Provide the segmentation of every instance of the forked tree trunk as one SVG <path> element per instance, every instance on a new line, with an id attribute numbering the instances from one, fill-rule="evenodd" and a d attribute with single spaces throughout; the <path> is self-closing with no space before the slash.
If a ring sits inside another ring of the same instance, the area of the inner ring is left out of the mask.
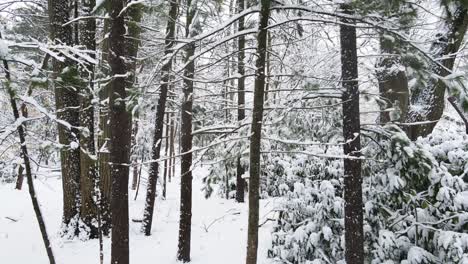
<path id="1" fill-rule="evenodd" d="M 79 98 L 76 86 L 78 82 L 78 71 L 73 63 L 67 59 L 64 63 L 54 58 L 53 62 L 55 102 L 58 119 L 63 120 L 72 126 L 71 130 L 58 123 L 59 143 L 63 146 L 60 152 L 63 190 L 63 230 L 66 235 L 73 235 L 78 233 L 78 229 L 73 219 L 77 219 L 79 214 L 80 192 L 79 188 L 80 180 L 80 150 L 78 146 L 79 136 L 79 132 L 77 128 L 79 127 Z M 70 24 L 62 26 L 70 20 L 70 0 L 49 0 L 48 5 L 51 36 L 52 40 L 56 43 L 73 45 L 72 28 Z"/>
<path id="2" fill-rule="evenodd" d="M 110 84 L 109 116 L 110 136 L 110 161 L 112 185 L 111 204 L 112 232 L 111 259 L 111 263 L 116 264 L 129 264 L 129 214 L 128 201 L 129 161 L 131 134 L 131 122 L 130 114 L 126 108 L 126 100 L 127 96 L 126 87 L 126 80 L 125 76 L 127 72 L 126 63 L 124 59 L 127 55 L 127 49 L 124 35 L 126 31 L 124 16 L 120 14 L 126 3 L 124 0 L 110 0 L 111 29 L 109 37 L 109 65 L 111 66 L 112 80 Z"/>
<path id="3" fill-rule="evenodd" d="M 259 196 L 261 165 L 260 167 L 261 149 L 261 137 L 263 117 L 265 81 L 265 67 L 267 48 L 267 29 L 270 13 L 270 0 L 261 0 L 259 31 L 257 38 L 257 52 L 256 68 L 254 90 L 254 101 L 252 117 L 250 144 L 250 164 L 249 187 L 249 205 L 248 226 L 247 249 L 246 264 L 257 264 L 258 239 L 259 204 L 260 194 Z"/>
<path id="4" fill-rule="evenodd" d="M 356 22 L 352 20 L 342 19 L 340 29 L 341 57 L 341 74 L 343 90 L 342 98 L 343 120 L 343 135 L 345 144 L 343 146 L 345 156 L 350 156 L 344 160 L 344 189 L 345 211 L 345 257 L 347 263 L 360 264 L 364 263 L 364 249 L 363 216 L 362 185 L 360 151 L 361 150 L 360 137 L 360 112 L 359 101 L 358 78 L 358 68 L 356 38 L 356 28 L 352 25 Z M 351 7 L 342 3 L 341 8 L 344 13 L 351 15 L 353 14 Z"/>
<path id="5" fill-rule="evenodd" d="M 237 117 L 239 125 L 245 118 L 245 76 L 245 67 L 244 63 L 245 55 L 245 36 L 241 35 L 238 39 L 238 73 L 240 76 L 238 80 L 238 102 Z M 245 181 L 242 177 L 245 172 L 245 169 L 241 162 L 241 157 L 238 157 L 237 160 L 236 183 L 236 201 L 240 203 L 244 203 L 245 189 Z M 245 8 L 245 0 L 238 0 L 238 13 L 241 13 Z M 244 17 L 240 17 L 238 23 L 238 32 L 244 30 Z"/>
<path id="6" fill-rule="evenodd" d="M 156 187 L 159 170 L 159 162 L 156 161 L 160 158 L 165 113 L 168 88 L 168 84 L 170 80 L 170 72 L 172 68 L 172 60 L 168 59 L 171 52 L 171 49 L 174 43 L 176 18 L 177 20 L 178 1 L 171 1 L 170 4 L 169 17 L 167 23 L 166 32 L 165 49 L 166 61 L 161 70 L 162 77 L 161 80 L 160 93 L 156 109 L 155 130 L 153 140 L 152 158 L 153 162 L 151 163 L 148 181 L 143 219 L 142 231 L 147 236 L 151 235 L 151 230 L 154 212 L 154 206 L 156 194 Z"/>

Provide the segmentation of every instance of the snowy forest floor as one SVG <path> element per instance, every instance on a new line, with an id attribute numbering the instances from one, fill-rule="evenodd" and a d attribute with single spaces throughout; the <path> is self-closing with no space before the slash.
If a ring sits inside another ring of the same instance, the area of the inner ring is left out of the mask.
<path id="1" fill-rule="evenodd" d="M 192 264 L 237 264 L 245 262 L 248 203 L 239 204 L 232 200 L 227 200 L 215 195 L 206 200 L 202 191 L 202 178 L 208 173 L 206 167 L 194 169 L 193 190 L 192 244 Z M 14 184 L 0 184 L 0 258 L 2 263 L 9 264 L 42 264 L 48 263 L 47 257 L 25 182 L 23 190 L 19 191 L 14 189 Z M 134 223 L 131 219 L 141 219 L 144 205 L 145 185 L 140 186 L 140 193 L 137 200 L 133 200 L 135 192 L 129 191 L 130 209 L 130 257 L 131 263 L 141 264 L 154 262 L 166 264 L 177 263 L 176 259 L 178 232 L 180 178 L 176 178 L 168 184 L 167 199 L 163 201 L 159 196 L 156 202 L 155 220 L 150 237 L 145 237 L 140 231 L 141 223 Z M 58 264 L 99 263 L 98 241 L 67 240 L 59 236 L 62 207 L 62 194 L 61 181 L 56 173 L 42 171 L 35 181 L 35 185 L 52 242 Z M 270 237 L 271 221 L 259 228 L 259 263 L 269 263 L 266 257 Z M 270 215 L 275 200 L 261 200 L 260 223 L 264 222 Z M 105 256 L 104 263 L 110 263 L 110 239 L 105 237 L 104 244 Z"/>

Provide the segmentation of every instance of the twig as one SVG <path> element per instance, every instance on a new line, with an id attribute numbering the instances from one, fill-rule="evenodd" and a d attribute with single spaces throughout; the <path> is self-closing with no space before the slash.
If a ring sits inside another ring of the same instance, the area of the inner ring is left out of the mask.
<path id="1" fill-rule="evenodd" d="M 468 121 L 459 107 L 456 102 L 456 98 L 452 96 L 448 97 L 448 99 L 450 103 L 455 109 L 458 114 L 459 114 L 465 125 L 466 130 L 466 134 L 468 134 Z"/>
<path id="2" fill-rule="evenodd" d="M 18 220 L 10 217 L 5 217 L 5 218 L 14 222 L 18 222 Z"/>
<path id="3" fill-rule="evenodd" d="M 240 212 L 233 212 L 235 213 L 227 214 L 226 214 L 220 217 L 213 220 L 208 226 L 204 224 L 203 229 L 204 227 L 205 232 L 209 233 L 208 232 L 210 227 L 214 224 L 220 220 L 224 219 L 226 216 L 231 215 L 240 215 Z"/>

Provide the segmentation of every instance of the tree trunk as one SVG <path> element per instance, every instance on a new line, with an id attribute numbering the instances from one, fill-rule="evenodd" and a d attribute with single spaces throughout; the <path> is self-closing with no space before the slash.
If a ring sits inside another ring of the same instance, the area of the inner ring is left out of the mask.
<path id="1" fill-rule="evenodd" d="M 164 158 L 165 156 L 164 164 L 163 183 L 163 193 L 162 193 L 164 200 L 166 197 L 167 180 L 168 168 L 168 164 L 169 144 L 169 124 L 170 120 L 169 117 L 170 117 L 169 113 L 167 114 L 166 115 L 166 122 L 165 137 L 164 135 L 165 141 L 165 147 L 164 154 L 165 152 Z"/>
<path id="2" fill-rule="evenodd" d="M 195 54 L 195 43 L 190 43 L 185 50 L 185 58 L 186 66 L 184 70 L 183 93 L 183 100 L 181 108 L 181 121 L 180 136 L 181 158 L 180 213 L 179 230 L 177 260 L 184 262 L 190 262 L 191 246 L 192 195 L 192 138 L 192 123 L 193 93 L 194 83 L 193 81 L 195 69 L 195 62 L 190 58 Z M 185 33 L 185 37 L 193 37 L 197 35 L 197 31 L 198 21 L 193 21 L 197 7 L 197 1 L 187 0 L 187 7 Z"/>
<path id="3" fill-rule="evenodd" d="M 76 222 L 71 220 L 77 218 L 79 213 L 80 194 L 79 190 L 80 176 L 80 150 L 78 146 L 79 134 L 77 127 L 79 127 L 79 98 L 77 90 L 74 86 L 77 82 L 78 72 L 76 68 L 69 60 L 63 62 L 53 59 L 53 72 L 56 112 L 57 110 L 57 118 L 70 124 L 73 128 L 69 129 L 58 123 L 59 143 L 63 146 L 60 150 L 63 191 L 63 230 L 65 234 L 70 235 L 78 234 L 77 224 L 69 225 Z M 73 45 L 72 29 L 71 25 L 62 26 L 69 21 L 70 0 L 49 0 L 48 5 L 50 25 L 51 37 L 54 42 L 69 45 Z"/>
<path id="4" fill-rule="evenodd" d="M 245 55 L 245 36 L 241 35 L 238 39 L 238 73 L 240 76 L 238 80 L 238 104 L 237 117 L 239 126 L 245 117 L 245 76 L 245 67 L 244 63 Z M 236 201 L 240 203 L 244 203 L 245 181 L 242 177 L 245 172 L 245 169 L 241 162 L 241 158 L 240 155 L 237 159 L 236 191 Z M 238 13 L 240 13 L 244 10 L 245 6 L 245 0 L 238 0 Z M 244 30 L 244 17 L 240 17 L 238 23 L 238 32 Z"/>
<path id="5" fill-rule="evenodd" d="M 98 228 L 95 224 L 97 221 L 97 206 L 94 197 L 96 196 L 95 189 L 97 178 L 97 167 L 95 155 L 96 155 L 94 136 L 94 107 L 92 102 L 94 91 L 94 65 L 88 64 L 86 69 L 82 70 L 81 77 L 87 81 L 80 91 L 80 126 L 84 129 L 80 135 L 80 166 L 81 170 L 80 183 L 81 200 L 80 217 L 85 226 L 89 229 L 89 238 L 98 238 Z M 80 41 L 88 50 L 96 52 L 96 44 L 95 40 L 96 34 L 96 21 L 93 19 L 87 19 L 81 24 Z M 95 0 L 82 0 L 82 6 L 83 16 L 89 16 L 95 5 Z M 95 53 L 89 55 L 95 59 Z"/>
<path id="6" fill-rule="evenodd" d="M 112 78 L 110 85 L 109 115 L 110 137 L 110 161 L 112 185 L 111 204 L 112 232 L 111 259 L 111 263 L 116 264 L 129 264 L 129 228 L 128 201 L 129 159 L 131 135 L 131 127 L 130 114 L 126 108 L 126 100 L 127 96 L 125 75 L 127 71 L 126 63 L 124 59 L 127 55 L 127 49 L 125 39 L 126 28 L 123 15 L 119 15 L 126 4 L 125 0 L 110 0 L 111 29 L 109 39 L 109 64 L 111 68 Z"/>
<path id="7" fill-rule="evenodd" d="M 176 165 L 175 167 L 176 161 L 176 157 L 175 153 L 176 151 L 175 147 L 176 137 L 178 129 L 178 122 L 176 125 L 175 118 L 176 115 L 174 113 L 173 118 L 173 126 L 174 128 L 172 136 L 172 173 L 172 177 L 175 177 L 175 171 Z M 169 178 L 169 182 L 171 182 L 171 178 Z"/>
<path id="8" fill-rule="evenodd" d="M 132 129 L 132 136 L 131 140 L 132 152 L 131 158 L 133 171 L 132 176 L 132 183 L 131 188 L 132 190 L 136 190 L 138 182 L 138 173 L 139 167 L 138 162 L 139 148 L 137 140 L 138 128 L 139 123 L 138 118 L 138 116 L 134 116 L 133 124 Z"/>
<path id="9" fill-rule="evenodd" d="M 23 165 L 19 165 L 18 169 L 18 173 L 15 189 L 20 190 L 22 189 L 22 185 L 24 178 L 23 172 L 24 170 Z"/>
<path id="10" fill-rule="evenodd" d="M 107 83 L 100 89 L 99 94 L 100 105 L 99 112 L 99 122 L 98 145 L 99 150 L 98 153 L 99 181 L 100 201 L 102 228 L 103 235 L 108 235 L 111 227 L 111 214 L 110 210 L 111 192 L 111 181 L 109 159 L 110 136 L 109 117 L 109 108 L 108 104 L 109 96 L 109 88 L 110 84 Z M 109 51 L 109 39 L 105 38 L 102 43 L 101 52 L 102 50 L 101 64 L 102 62 L 101 70 L 103 76 L 110 76 L 110 70 L 107 64 Z M 104 22 L 103 33 L 105 37 L 110 31 L 110 22 L 107 18 Z M 107 1 L 104 5 L 108 13 L 110 9 L 109 4 Z"/>
<path id="11" fill-rule="evenodd" d="M 160 93 L 156 109 L 155 131 L 153 140 L 152 159 L 153 161 L 150 166 L 150 170 L 148 178 L 148 182 L 146 195 L 144 212 L 142 230 L 146 236 L 150 236 L 154 210 L 154 205 L 156 194 L 156 187 L 159 170 L 159 162 L 155 162 L 160 158 L 160 152 L 161 148 L 165 113 L 167 97 L 168 85 L 170 78 L 170 72 L 172 68 L 172 60 L 168 59 L 162 67 L 161 72 L 162 75 L 161 80 Z M 175 31 L 175 25 L 177 17 L 178 1 L 171 1 L 170 5 L 169 16 L 166 29 L 165 53 L 167 59 L 171 53 L 171 49 L 174 43 Z"/>
<path id="12" fill-rule="evenodd" d="M 267 48 L 267 29 L 270 12 L 270 0 L 262 0 L 261 4 L 259 30 L 257 37 L 257 53 L 256 68 L 254 90 L 254 101 L 252 117 L 250 144 L 250 164 L 249 187 L 249 203 L 248 228 L 247 249 L 246 264 L 257 264 L 258 237 L 259 205 L 260 196 L 259 191 L 260 176 L 261 170 L 260 166 L 261 148 L 261 135 L 263 118 L 265 79 L 265 68 Z"/>
<path id="13" fill-rule="evenodd" d="M 363 212 L 362 191 L 361 162 L 359 158 L 361 149 L 360 140 L 360 116 L 359 101 L 358 78 L 358 67 L 356 43 L 356 28 L 351 24 L 356 23 L 352 20 L 342 19 L 342 24 L 340 28 L 341 56 L 341 68 L 343 92 L 342 97 L 343 107 L 343 130 L 344 142 L 347 142 L 343 146 L 345 156 L 350 156 L 350 158 L 344 159 L 344 189 L 345 211 L 345 246 L 346 250 L 345 254 L 346 262 L 356 264 L 364 263 L 364 255 Z M 343 4 L 340 6 L 344 13 L 352 15 L 353 13 L 349 5 Z"/>
<path id="14" fill-rule="evenodd" d="M 20 147 L 26 173 L 27 180 L 29 192 L 33 206 L 34 211 L 37 219 L 50 264 L 56 264 L 55 259 L 47 232 L 45 223 L 40 207 L 35 190 L 33 181 L 32 174 L 27 146 L 26 141 L 25 132 L 23 124 L 20 124 L 17 128 L 17 130 L 20 140 L 21 147 Z M 4 86 L 5 87 L 10 98 L 10 104 L 14 115 L 15 121 L 18 121 L 20 117 L 18 108 L 16 102 L 15 96 L 16 92 L 12 89 L 11 84 L 11 77 L 10 73 L 9 66 L 6 60 L 3 60 L 3 66 L 5 71 L 6 77 L 6 82 Z M 0 40 L 2 37 L 0 33 Z"/>
<path id="15" fill-rule="evenodd" d="M 378 71 L 377 72 L 377 76 L 379 83 L 379 91 L 381 99 L 386 103 L 381 108 L 382 112 L 380 114 L 380 123 L 383 124 L 393 121 L 405 122 L 408 110 L 409 102 L 409 96 L 408 81 L 404 67 L 401 63 L 399 58 L 396 53 L 394 47 L 395 43 L 381 36 L 380 41 L 380 45 L 381 53 L 390 55 L 379 60 L 377 64 Z M 399 108 L 399 118 L 392 118 L 389 112 L 384 110 L 395 106 Z"/>
<path id="16" fill-rule="evenodd" d="M 174 140 L 174 116 L 171 112 L 170 117 L 170 124 L 169 143 L 169 157 L 168 176 L 168 182 L 171 182 L 171 177 L 173 174 L 173 170 L 174 162 L 173 164 Z"/>
<path id="17" fill-rule="evenodd" d="M 447 87 L 445 82 L 439 78 L 435 78 L 431 76 L 427 83 L 424 87 L 418 86 L 412 91 L 411 102 L 411 107 L 408 114 L 407 123 L 429 121 L 429 123 L 414 125 L 410 126 L 408 130 L 408 135 L 412 140 L 416 140 L 420 136 L 426 136 L 432 132 L 435 126 L 443 114 L 445 103 L 445 91 Z M 434 63 L 431 66 L 431 72 L 439 76 L 446 77 L 453 68 L 457 53 L 464 38 L 468 25 L 468 17 L 467 10 L 462 3 L 457 3 L 458 6 L 452 15 L 447 9 L 448 17 L 444 22 L 446 24 L 442 27 L 445 31 L 438 34 L 438 38 L 432 45 L 430 50 L 434 58 L 438 60 L 442 66 Z"/>

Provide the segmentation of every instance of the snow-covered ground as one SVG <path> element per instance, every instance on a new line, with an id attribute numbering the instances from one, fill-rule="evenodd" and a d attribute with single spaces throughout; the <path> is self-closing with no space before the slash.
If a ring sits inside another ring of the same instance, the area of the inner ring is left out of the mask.
<path id="1" fill-rule="evenodd" d="M 193 197 L 192 240 L 192 264 L 239 264 L 245 262 L 247 223 L 247 203 L 240 204 L 214 196 L 207 201 L 200 190 L 202 186 L 201 178 L 207 173 L 206 168 L 197 168 L 194 174 Z M 39 264 L 48 263 L 47 256 L 42 241 L 27 189 L 26 184 L 21 192 L 14 189 L 14 184 L 0 184 L 0 255 L 1 263 L 10 264 Z M 168 186 L 168 196 L 166 200 L 157 199 L 156 216 L 152 231 L 152 236 L 146 237 L 140 233 L 141 223 L 130 222 L 130 253 L 131 263 L 143 264 L 155 262 L 165 264 L 177 263 L 176 259 L 179 211 L 179 178 L 175 178 Z M 50 174 L 46 176 L 39 176 L 35 183 L 42 209 L 52 241 L 55 255 L 59 264 L 88 264 L 99 263 L 98 240 L 84 242 L 77 239 L 71 241 L 65 240 L 58 235 L 61 220 L 62 196 L 61 181 L 57 175 Z M 269 263 L 266 257 L 266 253 L 270 239 L 271 225 L 266 224 L 259 230 L 259 264 Z M 130 190 L 130 219 L 141 219 L 144 202 L 144 187 L 142 186 L 138 200 L 134 201 L 134 192 Z M 274 204 L 273 200 L 261 201 L 260 223 L 264 222 Z M 105 264 L 110 262 L 110 239 L 105 237 Z"/>

